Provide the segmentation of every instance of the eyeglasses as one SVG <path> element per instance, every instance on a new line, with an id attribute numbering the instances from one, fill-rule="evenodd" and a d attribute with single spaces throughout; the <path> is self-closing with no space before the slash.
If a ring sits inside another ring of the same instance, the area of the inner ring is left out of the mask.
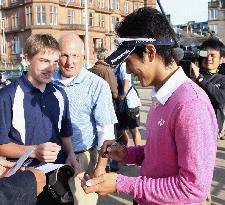
<path id="1" fill-rule="evenodd" d="M 60 58 L 69 58 L 69 57 L 74 59 L 78 59 L 81 58 L 81 55 L 73 54 L 64 54 L 60 55 Z"/>

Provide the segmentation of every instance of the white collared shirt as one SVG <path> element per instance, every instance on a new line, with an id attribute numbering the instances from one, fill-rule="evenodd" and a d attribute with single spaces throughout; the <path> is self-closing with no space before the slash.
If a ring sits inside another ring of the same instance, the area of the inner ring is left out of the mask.
<path id="1" fill-rule="evenodd" d="M 163 105 L 166 103 L 169 98 L 179 86 L 185 82 L 188 78 L 181 67 L 179 67 L 177 71 L 169 78 L 161 88 L 160 88 L 157 92 L 155 88 L 153 88 L 152 93 L 152 94 L 153 102 L 156 98 L 158 102 Z"/>

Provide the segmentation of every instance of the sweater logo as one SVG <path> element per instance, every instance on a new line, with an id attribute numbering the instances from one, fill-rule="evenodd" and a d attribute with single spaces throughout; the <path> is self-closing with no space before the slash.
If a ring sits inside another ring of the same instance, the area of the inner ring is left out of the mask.
<path id="1" fill-rule="evenodd" d="M 219 84 L 215 84 L 215 87 L 220 88 L 221 86 L 221 84 L 217 83 Z"/>
<path id="2" fill-rule="evenodd" d="M 161 118 L 158 122 L 158 126 L 160 126 L 160 127 L 164 125 L 165 124 L 165 120 L 164 120 Z"/>

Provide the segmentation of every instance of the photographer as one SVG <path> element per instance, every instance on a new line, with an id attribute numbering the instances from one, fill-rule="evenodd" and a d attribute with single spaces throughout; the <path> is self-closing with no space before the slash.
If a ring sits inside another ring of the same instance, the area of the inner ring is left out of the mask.
<path id="1" fill-rule="evenodd" d="M 198 67 L 194 64 L 192 64 L 193 76 L 198 85 L 204 89 L 210 99 L 211 102 L 215 111 L 217 118 L 219 133 L 220 135 L 223 125 L 224 121 L 224 117 L 223 108 L 225 104 L 225 76 L 219 73 L 218 74 L 221 62 L 222 64 L 223 56 L 224 44 L 220 41 L 219 40 L 214 38 L 211 38 L 205 41 L 204 41 L 200 49 L 206 51 L 207 51 L 207 57 L 200 57 L 199 62 L 200 68 Z M 219 138 L 224 139 L 224 136 Z"/>

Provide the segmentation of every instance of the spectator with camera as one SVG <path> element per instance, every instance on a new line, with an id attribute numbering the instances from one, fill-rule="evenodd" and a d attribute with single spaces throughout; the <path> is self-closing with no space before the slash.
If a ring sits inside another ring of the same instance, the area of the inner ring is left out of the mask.
<path id="1" fill-rule="evenodd" d="M 224 115 L 223 110 L 225 103 L 225 76 L 219 73 L 219 68 L 223 61 L 224 44 L 222 42 L 215 38 L 211 38 L 205 41 L 204 41 L 200 49 L 206 51 L 208 56 L 204 57 L 200 57 L 199 60 L 199 67 L 194 64 L 192 64 L 193 76 L 198 85 L 206 92 L 212 104 L 216 114 L 218 125 L 219 130 L 219 134 L 221 134 L 222 126 L 223 128 L 224 119 Z M 225 139 L 224 136 L 219 135 L 220 139 Z"/>

